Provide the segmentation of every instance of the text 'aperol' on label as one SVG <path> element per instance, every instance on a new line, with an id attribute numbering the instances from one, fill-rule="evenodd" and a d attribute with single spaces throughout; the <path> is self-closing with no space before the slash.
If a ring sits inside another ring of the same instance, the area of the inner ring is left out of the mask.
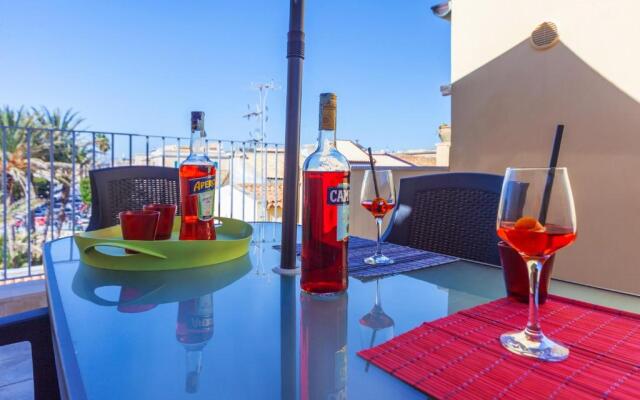
<path id="1" fill-rule="evenodd" d="M 196 178 L 189 180 L 189 194 L 197 194 L 211 190 L 214 190 L 215 186 L 215 175 L 210 175 L 212 176 L 207 176 L 199 178 Z"/>

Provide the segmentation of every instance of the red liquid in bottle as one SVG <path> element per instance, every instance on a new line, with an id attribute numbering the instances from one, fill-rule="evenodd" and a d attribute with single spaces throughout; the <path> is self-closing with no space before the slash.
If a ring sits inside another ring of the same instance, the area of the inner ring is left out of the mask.
<path id="1" fill-rule="evenodd" d="M 378 218 L 382 218 L 390 211 L 395 207 L 395 203 L 391 202 L 387 202 L 384 198 L 377 198 L 372 201 L 366 200 L 361 202 L 361 205 L 371 213 L 374 217 Z"/>
<path id="2" fill-rule="evenodd" d="M 194 344 L 205 343 L 213 337 L 213 300 L 210 294 L 201 297 L 179 302 L 179 307 L 176 331 L 176 337 L 179 342 L 183 344 Z"/>
<path id="3" fill-rule="evenodd" d="M 348 303 L 347 292 L 335 296 L 323 297 L 312 296 L 303 292 L 300 297 L 301 308 L 300 317 L 300 398 L 304 400 L 311 399 L 347 399 L 347 394 L 347 313 Z"/>
<path id="4" fill-rule="evenodd" d="M 186 353 L 186 372 L 185 389 L 187 393 L 194 393 L 198 391 L 199 378 L 202 368 L 203 357 L 202 353 L 204 348 L 213 336 L 214 327 L 213 318 L 213 297 L 211 293 L 197 298 L 179 302 L 178 318 L 176 330 L 176 339 L 184 346 Z"/>
<path id="5" fill-rule="evenodd" d="M 575 240 L 576 234 L 572 229 L 551 224 L 546 224 L 543 229 L 517 229 L 514 223 L 508 222 L 503 222 L 498 230 L 498 236 L 508 243 L 514 248 L 520 252 L 530 257 L 546 257 L 554 254 L 557 250 L 570 244 Z"/>
<path id="6" fill-rule="evenodd" d="M 180 240 L 215 240 L 216 236 L 213 217 L 207 220 L 202 220 L 198 214 L 198 194 L 192 194 L 194 183 L 196 179 L 202 178 L 206 181 L 208 176 L 213 178 L 206 184 L 211 185 L 211 180 L 215 184 L 216 169 L 213 165 L 187 164 L 182 163 L 179 170 L 180 182 L 181 208 L 181 216 L 182 220 L 180 232 Z"/>
<path id="7" fill-rule="evenodd" d="M 304 183 L 302 224 L 303 228 L 301 257 L 302 263 L 301 288 L 307 292 L 318 293 L 334 293 L 346 290 L 348 286 L 347 268 L 348 244 L 348 201 L 349 171 L 305 171 L 303 175 Z"/>

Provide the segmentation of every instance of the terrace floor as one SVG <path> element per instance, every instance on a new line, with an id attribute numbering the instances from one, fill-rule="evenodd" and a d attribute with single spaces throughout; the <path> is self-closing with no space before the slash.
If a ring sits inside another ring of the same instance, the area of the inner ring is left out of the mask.
<path id="1" fill-rule="evenodd" d="M 30 400 L 34 398 L 33 382 L 32 375 L 31 350 L 29 342 L 22 342 L 14 344 L 0 347 L 0 371 L 3 371 L 0 375 L 0 399 L 25 400 Z"/>
<path id="2" fill-rule="evenodd" d="M 0 399 L 25 400 L 30 400 L 34 397 L 30 343 L 22 342 L 0 347 L 0 387 Z M 32 277 L 0 283 L 0 317 L 37 308 L 47 306 L 44 290 L 44 277 Z"/>

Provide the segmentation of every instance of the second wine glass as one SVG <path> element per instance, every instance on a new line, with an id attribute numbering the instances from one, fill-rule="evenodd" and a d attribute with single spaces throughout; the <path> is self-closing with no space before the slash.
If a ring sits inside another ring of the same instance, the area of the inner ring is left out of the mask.
<path id="1" fill-rule="evenodd" d="M 575 208 L 567 168 L 508 168 L 505 175 L 499 206 L 497 221 L 497 232 L 499 237 L 518 251 L 526 263 L 529 277 L 529 308 L 528 321 L 525 330 L 505 333 L 500 338 L 502 345 L 513 353 L 546 361 L 562 361 L 568 357 L 570 349 L 544 336 L 540 325 L 538 303 L 539 279 L 546 261 L 558 250 L 575 242 L 577 229 Z"/>
<path id="2" fill-rule="evenodd" d="M 396 196 L 392 172 L 389 170 L 367 170 L 364 175 L 361 194 L 361 205 L 371 213 L 375 219 L 377 228 L 377 245 L 375 254 L 364 259 L 365 264 L 377 265 L 392 264 L 394 260 L 382 254 L 381 247 L 382 221 L 385 215 L 395 207 L 396 203 Z"/>

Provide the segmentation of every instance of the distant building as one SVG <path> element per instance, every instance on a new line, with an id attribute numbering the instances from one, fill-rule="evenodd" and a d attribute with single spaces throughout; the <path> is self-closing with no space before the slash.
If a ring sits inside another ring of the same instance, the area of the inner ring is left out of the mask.
<path id="1" fill-rule="evenodd" d="M 284 146 L 271 146 L 265 149 L 257 148 L 254 155 L 254 148 L 248 144 L 244 148 L 236 144 L 232 150 L 227 141 L 218 149 L 218 141 L 209 142 L 208 150 L 210 159 L 218 164 L 218 182 L 215 207 L 220 216 L 252 220 L 281 221 L 282 212 L 284 161 Z M 397 186 L 402 177 L 445 171 L 448 165 L 448 145 L 446 154 L 440 154 L 441 148 L 436 146 L 436 149 L 415 149 L 396 152 L 374 152 L 373 156 L 377 167 L 392 170 Z M 368 152 L 358 142 L 350 140 L 337 140 L 337 149 L 346 156 L 352 168 L 352 195 L 353 200 L 352 227 L 357 231 L 364 231 L 368 224 L 359 223 L 359 218 L 368 221 L 369 214 L 361 214 L 359 204 L 359 191 L 364 171 L 370 168 Z M 149 152 L 148 165 L 172 167 L 179 165 L 189 155 L 189 147 L 184 145 L 170 144 L 162 148 L 156 148 Z M 301 165 L 309 154 L 315 150 L 317 144 L 306 144 L 301 146 Z M 135 154 L 133 161 L 135 165 L 147 165 L 147 154 Z M 123 160 L 124 165 L 128 165 L 128 160 Z"/>

